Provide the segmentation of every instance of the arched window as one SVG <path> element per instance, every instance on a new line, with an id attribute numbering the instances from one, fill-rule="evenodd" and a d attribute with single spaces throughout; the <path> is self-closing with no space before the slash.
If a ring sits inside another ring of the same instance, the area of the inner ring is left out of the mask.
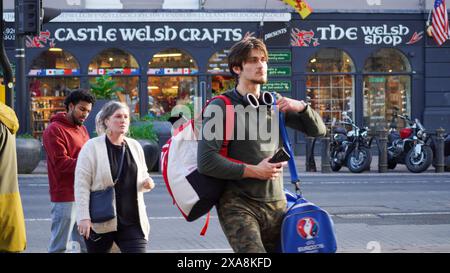
<path id="1" fill-rule="evenodd" d="M 155 54 L 149 62 L 147 74 L 148 80 L 149 114 L 156 116 L 160 116 L 165 114 L 169 115 L 173 107 L 178 104 L 186 105 L 193 102 L 193 98 L 198 92 L 198 79 L 196 75 L 198 74 L 198 67 L 196 62 L 190 54 L 178 49 L 167 49 Z"/>
<path id="2" fill-rule="evenodd" d="M 325 48 L 317 51 L 309 60 L 307 66 L 307 79 L 306 84 L 307 96 L 310 101 L 313 108 L 318 111 L 327 125 L 331 124 L 333 119 L 342 120 L 342 112 L 346 111 L 349 116 L 354 116 L 354 77 L 355 67 L 353 62 L 349 55 L 341 49 L 331 48 Z"/>
<path id="3" fill-rule="evenodd" d="M 76 89 L 80 87 L 80 73 L 79 64 L 75 57 L 70 53 L 59 48 L 52 48 L 43 52 L 36 58 L 32 61 L 28 75 L 28 84 L 31 100 L 31 125 L 34 137 L 40 138 L 44 130 L 47 126 L 52 115 L 61 111 L 65 111 L 65 107 L 63 103 L 65 97 L 72 89 Z"/>
<path id="4" fill-rule="evenodd" d="M 231 74 L 228 67 L 228 59 L 229 49 L 225 49 L 215 53 L 209 58 L 208 62 L 207 71 L 211 76 L 211 90 L 212 96 L 220 95 L 226 91 L 234 88 L 236 83 L 235 79 Z"/>
<path id="5" fill-rule="evenodd" d="M 107 80 L 115 82 L 115 86 L 121 88 L 122 92 L 116 92 L 115 96 L 117 100 L 127 103 L 133 115 L 139 115 L 139 66 L 135 58 L 131 54 L 120 49 L 112 48 L 111 49 L 107 49 L 101 52 L 93 58 L 89 65 L 90 84 L 99 84 L 99 78 L 105 75 L 109 76 Z"/>
<path id="6" fill-rule="evenodd" d="M 366 126 L 370 127 L 374 131 L 389 127 L 389 123 L 392 118 L 393 108 L 398 108 L 400 113 L 410 115 L 411 97 L 411 66 L 406 56 L 399 50 L 392 48 L 386 48 L 377 50 L 366 59 L 364 69 L 364 80 L 363 84 L 364 100 L 364 121 Z M 397 127 L 404 127 L 404 122 L 399 119 Z"/>

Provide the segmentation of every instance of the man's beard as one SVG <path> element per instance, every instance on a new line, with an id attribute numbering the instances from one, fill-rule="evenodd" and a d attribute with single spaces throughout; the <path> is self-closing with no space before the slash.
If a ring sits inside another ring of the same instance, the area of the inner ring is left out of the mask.
<path id="1" fill-rule="evenodd" d="M 78 119 L 73 115 L 75 114 L 71 114 L 71 118 L 74 123 L 74 124 L 80 126 L 84 124 Z"/>
<path id="2" fill-rule="evenodd" d="M 254 79 L 250 81 L 254 84 L 266 84 L 267 82 L 267 77 L 264 77 L 266 78 L 256 80 Z"/>

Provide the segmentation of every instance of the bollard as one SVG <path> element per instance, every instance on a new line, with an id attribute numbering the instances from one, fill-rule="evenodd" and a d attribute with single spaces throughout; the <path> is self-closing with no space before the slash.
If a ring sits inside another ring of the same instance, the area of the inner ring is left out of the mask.
<path id="1" fill-rule="evenodd" d="M 445 129 L 441 128 L 437 129 L 436 129 L 435 150 L 435 155 L 434 155 L 436 159 L 435 167 L 435 171 L 436 173 L 440 173 L 445 171 L 445 167 L 444 144 L 444 137 Z"/>
<path id="2" fill-rule="evenodd" d="M 313 137 L 306 137 L 306 159 L 305 163 L 306 167 L 306 172 L 316 172 L 317 170 L 315 162 L 314 154 L 314 150 L 315 138 Z"/>
<path id="3" fill-rule="evenodd" d="M 330 137 L 328 136 L 326 136 L 321 138 L 322 147 L 321 160 L 321 172 L 324 173 L 329 173 L 331 172 L 330 157 Z"/>
<path id="4" fill-rule="evenodd" d="M 387 160 L 387 132 L 386 128 L 383 128 L 383 130 L 378 131 L 379 136 L 378 143 L 379 152 L 378 167 L 378 172 L 381 173 L 387 172 L 388 167 Z"/>

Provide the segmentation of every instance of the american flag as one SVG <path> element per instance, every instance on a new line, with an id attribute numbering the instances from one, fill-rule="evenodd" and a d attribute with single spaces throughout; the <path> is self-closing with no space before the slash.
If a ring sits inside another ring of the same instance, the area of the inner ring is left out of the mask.
<path id="1" fill-rule="evenodd" d="M 448 38 L 449 40 L 449 24 L 447 10 L 445 0 L 435 0 L 434 6 L 432 14 L 432 26 L 433 32 L 432 30 L 433 37 L 436 42 L 439 46 L 443 44 Z"/>

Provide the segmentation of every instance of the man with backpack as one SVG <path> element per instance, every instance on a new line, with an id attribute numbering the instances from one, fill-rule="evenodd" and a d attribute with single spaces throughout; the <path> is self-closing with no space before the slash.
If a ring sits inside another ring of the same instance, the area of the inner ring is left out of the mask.
<path id="1" fill-rule="evenodd" d="M 220 154 L 223 143 L 223 131 L 215 129 L 209 131 L 211 121 L 218 117 L 223 117 L 225 122 L 225 104 L 223 100 L 214 100 L 205 108 L 202 125 L 201 137 L 198 143 L 198 171 L 205 175 L 226 180 L 225 190 L 217 205 L 217 209 L 220 223 L 229 243 L 235 252 L 248 253 L 275 252 L 279 244 L 281 224 L 286 207 L 286 199 L 283 189 L 282 168 L 287 162 L 269 163 L 270 159 L 278 148 L 283 146 L 282 141 L 278 141 L 279 137 L 279 126 L 266 126 L 278 117 L 272 106 L 273 99 L 269 92 L 261 92 L 261 84 L 267 83 L 267 69 L 268 53 L 266 47 L 262 41 L 253 37 L 246 37 L 231 48 L 228 58 L 229 71 L 237 78 L 237 85 L 235 89 L 224 93 L 230 100 L 234 108 L 236 117 L 233 125 L 234 131 L 233 138 L 229 141 L 227 146 L 228 158 Z M 321 136 L 326 134 L 326 128 L 319 114 L 304 102 L 292 99 L 276 94 L 277 103 L 276 107 L 278 111 L 285 113 L 285 123 L 292 128 L 303 132 L 310 136 Z M 260 126 L 273 129 L 270 135 L 275 137 L 268 138 L 260 131 Z M 238 109 L 244 109 L 249 116 L 239 116 Z M 217 114 L 218 109 L 223 112 Z"/>

